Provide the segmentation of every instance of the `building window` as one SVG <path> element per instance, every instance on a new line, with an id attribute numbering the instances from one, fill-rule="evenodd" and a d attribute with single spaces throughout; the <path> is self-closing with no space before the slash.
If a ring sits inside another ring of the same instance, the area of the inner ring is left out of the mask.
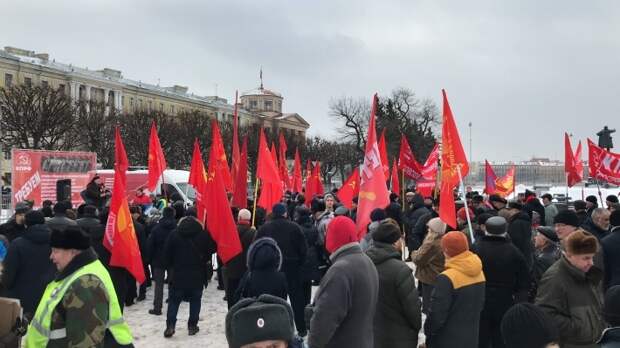
<path id="1" fill-rule="evenodd" d="M 59 84 L 58 88 L 58 92 L 62 95 L 66 94 L 65 93 L 65 85 L 63 84 Z"/>
<path id="2" fill-rule="evenodd" d="M 11 152 L 10 150 L 6 150 L 3 152 L 4 156 L 4 160 L 11 160 Z"/>
<path id="3" fill-rule="evenodd" d="M 12 82 L 13 76 L 14 75 L 6 73 L 8 74 L 5 74 L 5 87 L 10 87 L 12 86 Z"/>
<path id="4" fill-rule="evenodd" d="M 175 113 L 175 107 L 174 105 L 170 105 L 170 113 L 174 115 Z"/>
<path id="5" fill-rule="evenodd" d="M 121 96 L 121 106 L 123 106 L 124 108 L 125 102 L 125 96 Z"/>
<path id="6" fill-rule="evenodd" d="M 138 106 L 139 110 L 142 110 L 143 108 L 143 104 L 142 99 L 138 99 Z"/>
<path id="7" fill-rule="evenodd" d="M 255 100 L 251 100 L 250 103 L 250 109 L 256 109 L 258 105 L 258 102 Z"/>
<path id="8" fill-rule="evenodd" d="M 266 112 L 267 111 L 272 111 L 273 109 L 273 101 L 269 100 L 268 100 L 264 102 Z"/>
<path id="9" fill-rule="evenodd" d="M 164 111 L 164 104 L 162 103 L 160 103 L 160 107 L 159 111 L 163 113 Z"/>
<path id="10" fill-rule="evenodd" d="M 25 77 L 24 79 L 24 83 L 27 87 L 31 87 L 32 85 L 32 79 L 28 77 Z"/>
<path id="11" fill-rule="evenodd" d="M 148 112 L 151 112 L 153 110 L 152 105 L 152 101 L 148 101 Z"/>
<path id="12" fill-rule="evenodd" d="M 135 110 L 134 107 L 134 99 L 132 96 L 130 99 L 130 108 L 132 111 Z"/>
<path id="13" fill-rule="evenodd" d="M 42 82 L 41 80 L 41 84 L 42 88 L 47 89 L 49 86 L 48 81 L 43 80 Z"/>

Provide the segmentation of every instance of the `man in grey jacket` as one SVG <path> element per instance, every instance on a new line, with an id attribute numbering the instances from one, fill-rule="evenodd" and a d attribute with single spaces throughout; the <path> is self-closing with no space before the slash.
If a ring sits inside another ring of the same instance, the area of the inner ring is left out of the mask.
<path id="1" fill-rule="evenodd" d="M 357 241 L 357 233 L 354 222 L 346 217 L 340 216 L 333 219 L 327 229 L 326 241 L 325 245 L 326 249 L 331 255 L 332 265 L 323 278 L 314 299 L 313 311 L 310 321 L 310 330 L 308 340 L 309 348 L 353 347 L 360 348 L 372 348 L 374 340 L 373 331 L 373 320 L 378 299 L 379 283 L 377 270 L 371 260 L 361 250 Z"/>

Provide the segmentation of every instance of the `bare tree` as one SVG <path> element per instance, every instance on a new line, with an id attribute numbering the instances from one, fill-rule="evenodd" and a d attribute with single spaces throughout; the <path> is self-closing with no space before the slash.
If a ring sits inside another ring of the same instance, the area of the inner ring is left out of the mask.
<path id="1" fill-rule="evenodd" d="M 64 150 L 71 149 L 75 144 L 75 140 L 71 135 L 75 125 L 74 109 L 70 99 L 61 92 L 45 87 L 20 85 L 0 90 L 0 128 L 2 132 L 1 142 L 4 147 L 9 148 L 13 147 L 31 149 Z"/>
<path id="2" fill-rule="evenodd" d="M 357 152 L 363 156 L 370 111 L 370 104 L 368 100 L 363 98 L 355 99 L 351 97 L 341 97 L 343 98 L 331 100 L 329 104 L 329 115 L 343 125 L 337 129 L 342 138 L 346 142 L 353 143 Z"/>
<path id="3" fill-rule="evenodd" d="M 112 168 L 114 161 L 114 129 L 120 120 L 120 115 L 113 109 L 108 113 L 105 112 L 105 105 L 102 103 L 91 102 L 89 109 L 80 105 L 76 106 L 77 114 L 77 124 L 75 128 L 75 138 L 79 143 L 77 149 L 93 152 L 97 153 L 98 162 L 102 164 L 104 168 Z"/>

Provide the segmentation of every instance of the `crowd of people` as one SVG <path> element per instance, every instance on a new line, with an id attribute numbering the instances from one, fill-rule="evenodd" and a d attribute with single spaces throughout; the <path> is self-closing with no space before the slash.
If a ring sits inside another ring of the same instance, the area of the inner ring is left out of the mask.
<path id="1" fill-rule="evenodd" d="M 6 248 L 0 285 L 1 295 L 19 299 L 30 325 L 25 341 L 34 347 L 105 346 L 132 346 L 131 330 L 121 317 L 124 307 L 146 299 L 147 287 L 154 287 L 150 314 L 156 317 L 166 313 L 164 338 L 175 336 L 180 302 L 189 302 L 188 334 L 196 336 L 204 288 L 215 278 L 229 309 L 225 324 L 229 347 L 419 347 L 520 347 L 614 347 L 620 344 L 620 208 L 617 195 L 606 197 L 605 207 L 599 207 L 595 195 L 569 205 L 553 203 L 553 197 L 528 191 L 509 201 L 498 195 L 485 196 L 470 191 L 455 205 L 458 226 L 447 226 L 439 217 L 439 199 L 407 191 L 403 201 L 394 193 L 388 206 L 374 210 L 363 239 L 355 227 L 356 198 L 350 210 L 339 203 L 337 190 L 310 199 L 289 192 L 268 212 L 258 207 L 253 218 L 250 201 L 247 207 L 232 209 L 243 251 L 224 265 L 216 256 L 217 244 L 193 208 L 180 201 L 150 197 L 140 190 L 130 208 L 147 280 L 139 285 L 126 269 L 110 265 L 110 253 L 104 244 L 108 212 L 105 202 L 108 195 L 98 182 L 86 196 L 86 203 L 74 209 L 70 202 L 44 202 L 42 209 L 34 210 L 30 202 L 18 202 L 14 216 L 0 227 L 0 244 Z M 418 342 L 421 332 L 426 340 Z"/>

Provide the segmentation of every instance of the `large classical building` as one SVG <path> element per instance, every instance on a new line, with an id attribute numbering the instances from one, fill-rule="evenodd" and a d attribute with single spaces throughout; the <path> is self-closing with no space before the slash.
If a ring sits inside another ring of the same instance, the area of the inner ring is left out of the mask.
<path id="1" fill-rule="evenodd" d="M 233 117 L 234 106 L 225 99 L 217 96 L 199 96 L 188 92 L 188 87 L 179 85 L 165 87 L 125 78 L 121 71 L 108 68 L 93 70 L 55 61 L 46 53 L 37 53 L 33 51 L 10 47 L 5 47 L 0 53 L 0 89 L 18 84 L 47 86 L 63 91 L 77 101 L 98 101 L 127 115 L 136 110 L 159 111 L 174 115 L 184 111 L 197 110 L 217 119 L 222 122 L 231 122 Z M 263 88 L 262 81 L 260 87 L 241 94 L 238 111 L 240 126 L 247 126 L 257 124 L 269 129 L 303 137 L 310 125 L 298 113 L 283 113 L 283 95 Z M 0 172 L 4 176 L 10 172 L 10 149 L 1 149 Z"/>

